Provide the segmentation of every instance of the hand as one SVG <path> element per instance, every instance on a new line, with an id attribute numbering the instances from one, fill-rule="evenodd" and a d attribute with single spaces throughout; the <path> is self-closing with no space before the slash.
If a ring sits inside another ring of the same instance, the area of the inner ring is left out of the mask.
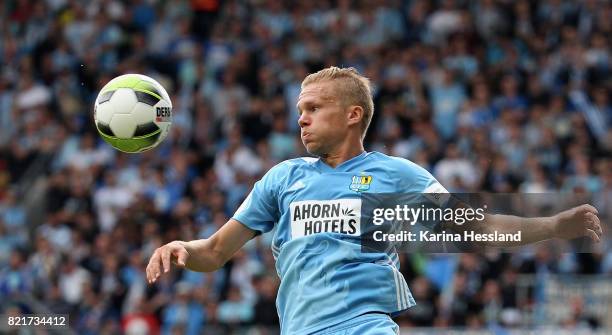
<path id="1" fill-rule="evenodd" d="M 596 208 L 587 204 L 582 205 L 559 213 L 553 217 L 555 237 L 566 239 L 571 239 L 586 236 L 590 237 L 594 242 L 600 242 L 603 231 L 602 230 L 601 223 L 597 215 L 598 213 Z"/>
<path id="2" fill-rule="evenodd" d="M 185 245 L 186 242 L 180 241 L 173 241 L 161 247 L 157 248 L 151 257 L 146 269 L 147 280 L 149 284 L 155 283 L 156 280 L 161 276 L 162 272 L 167 273 L 171 267 L 171 262 L 180 267 L 185 267 L 189 257 L 189 253 Z"/>

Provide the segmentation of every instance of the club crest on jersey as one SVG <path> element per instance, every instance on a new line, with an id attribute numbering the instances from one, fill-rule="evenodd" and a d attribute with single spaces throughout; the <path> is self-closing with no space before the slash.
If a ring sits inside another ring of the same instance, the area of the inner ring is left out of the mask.
<path id="1" fill-rule="evenodd" d="M 349 187 L 352 190 L 358 192 L 368 191 L 372 182 L 373 178 L 371 175 L 356 175 L 352 176 L 352 181 Z"/>

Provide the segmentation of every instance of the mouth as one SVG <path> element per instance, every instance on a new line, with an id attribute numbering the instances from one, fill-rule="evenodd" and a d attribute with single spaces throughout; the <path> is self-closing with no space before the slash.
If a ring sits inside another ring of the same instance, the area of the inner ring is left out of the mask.
<path id="1" fill-rule="evenodd" d="M 308 142 L 310 138 L 311 140 L 312 135 L 310 133 L 304 132 L 306 133 L 302 133 L 301 136 L 303 142 Z"/>

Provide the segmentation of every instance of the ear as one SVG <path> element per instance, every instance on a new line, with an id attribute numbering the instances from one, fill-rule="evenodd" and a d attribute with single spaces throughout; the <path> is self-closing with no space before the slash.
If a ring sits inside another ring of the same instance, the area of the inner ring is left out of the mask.
<path id="1" fill-rule="evenodd" d="M 359 124 L 360 124 L 362 120 L 364 115 L 364 111 L 362 107 L 360 106 L 350 105 L 352 106 L 347 107 L 347 109 L 346 113 L 347 117 L 348 125 Z"/>

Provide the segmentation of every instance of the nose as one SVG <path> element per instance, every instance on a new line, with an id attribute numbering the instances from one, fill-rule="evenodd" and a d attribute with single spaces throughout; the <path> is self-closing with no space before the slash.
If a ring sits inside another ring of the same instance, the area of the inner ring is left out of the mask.
<path id="1" fill-rule="evenodd" d="M 310 120 L 306 113 L 302 113 L 299 118 L 298 121 L 299 126 L 302 128 L 309 125 L 310 124 Z"/>

